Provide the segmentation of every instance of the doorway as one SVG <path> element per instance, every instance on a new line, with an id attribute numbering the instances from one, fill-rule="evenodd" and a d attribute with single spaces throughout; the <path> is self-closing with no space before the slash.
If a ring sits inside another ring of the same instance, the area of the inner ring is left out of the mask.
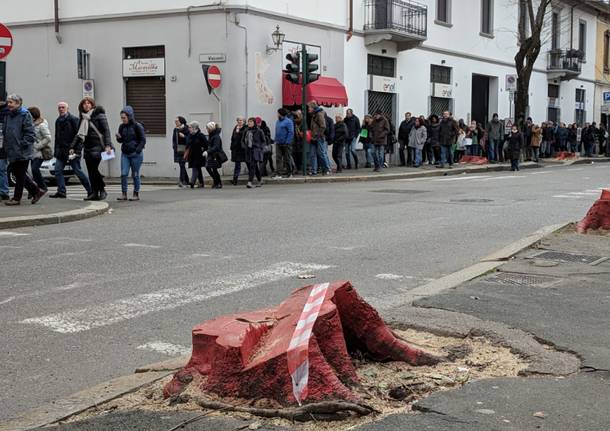
<path id="1" fill-rule="evenodd" d="M 472 87 L 471 110 L 471 119 L 480 123 L 484 126 L 486 125 L 489 119 L 489 113 L 490 77 L 487 76 L 472 74 Z"/>

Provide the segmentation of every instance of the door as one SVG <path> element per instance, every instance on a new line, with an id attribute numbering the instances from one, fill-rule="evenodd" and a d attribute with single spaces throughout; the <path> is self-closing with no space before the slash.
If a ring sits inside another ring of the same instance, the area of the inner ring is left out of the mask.
<path id="1" fill-rule="evenodd" d="M 471 111 L 471 119 L 483 125 L 486 125 L 489 118 L 489 94 L 490 78 L 487 76 L 473 74 L 472 79 L 472 88 Z"/>

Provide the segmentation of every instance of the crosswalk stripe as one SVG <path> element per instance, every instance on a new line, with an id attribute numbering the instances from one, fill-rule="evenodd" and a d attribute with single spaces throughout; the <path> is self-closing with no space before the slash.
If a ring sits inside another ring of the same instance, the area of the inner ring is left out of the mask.
<path id="1" fill-rule="evenodd" d="M 144 316 L 150 313 L 174 309 L 189 304 L 193 304 L 214 298 L 254 288 L 272 282 L 294 277 L 302 273 L 327 269 L 332 266 L 309 263 L 282 262 L 270 266 L 269 268 L 246 274 L 231 275 L 219 279 L 184 287 L 164 289 L 87 307 L 43 316 L 24 319 L 19 323 L 40 325 L 56 332 L 63 333 L 77 333 L 101 327 Z"/>

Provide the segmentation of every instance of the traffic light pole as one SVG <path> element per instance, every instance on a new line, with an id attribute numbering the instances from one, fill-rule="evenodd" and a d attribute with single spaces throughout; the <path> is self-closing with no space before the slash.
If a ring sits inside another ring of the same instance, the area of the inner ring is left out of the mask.
<path id="1" fill-rule="evenodd" d="M 306 44 L 302 44 L 301 49 L 302 69 L 301 67 L 302 85 L 302 104 L 301 108 L 302 112 L 302 121 L 301 123 L 303 139 L 302 165 L 303 169 L 303 176 L 307 176 L 307 165 L 309 149 L 309 145 L 307 141 L 307 111 L 306 90 L 308 78 L 307 68 L 308 64 L 308 56 L 306 48 Z"/>

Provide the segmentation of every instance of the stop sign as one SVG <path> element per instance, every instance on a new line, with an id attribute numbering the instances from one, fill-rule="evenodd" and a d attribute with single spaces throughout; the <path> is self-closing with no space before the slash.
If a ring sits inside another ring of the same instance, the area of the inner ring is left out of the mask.
<path id="1" fill-rule="evenodd" d="M 0 23 L 0 60 L 8 56 L 12 49 L 13 43 L 13 38 L 11 33 L 9 29 L 4 25 Z"/>
<path id="2" fill-rule="evenodd" d="M 220 87 L 221 83 L 221 72 L 219 68 L 215 65 L 213 65 L 209 67 L 208 72 L 208 82 L 210 86 L 214 89 L 216 89 Z"/>

